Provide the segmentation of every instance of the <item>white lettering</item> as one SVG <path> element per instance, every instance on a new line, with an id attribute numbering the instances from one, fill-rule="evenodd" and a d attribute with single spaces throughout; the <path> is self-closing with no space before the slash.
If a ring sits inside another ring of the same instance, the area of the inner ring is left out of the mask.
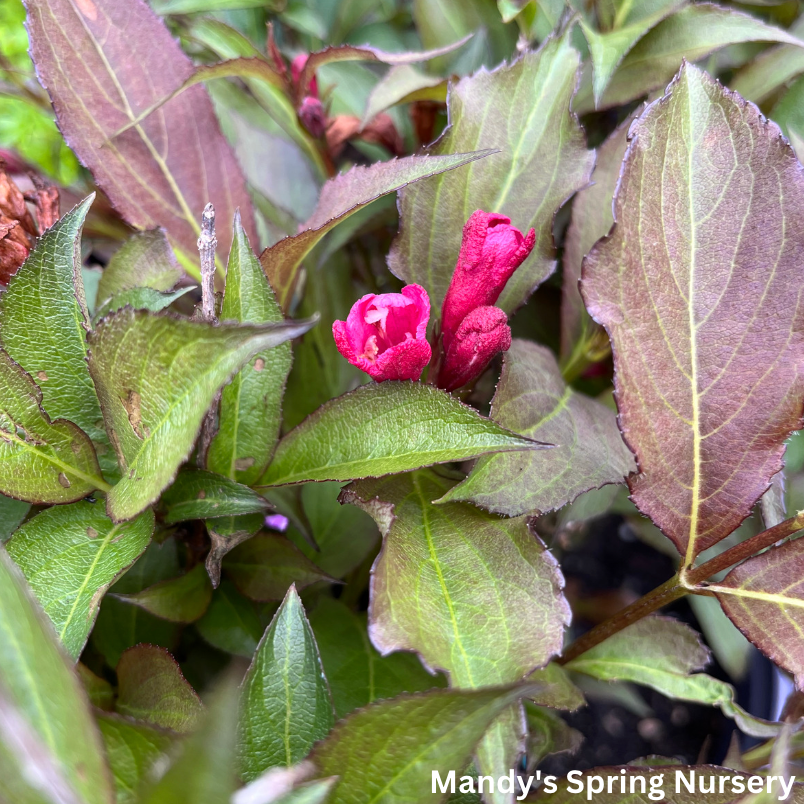
<path id="1" fill-rule="evenodd" d="M 659 774 L 650 777 L 650 791 L 648 795 L 648 798 L 653 801 L 664 801 L 664 795 L 663 786 L 664 778 L 664 774 Z"/>
<path id="2" fill-rule="evenodd" d="M 475 785 L 475 781 L 474 777 L 468 776 L 462 776 L 460 780 L 460 793 L 476 793 Z"/>
<path id="3" fill-rule="evenodd" d="M 795 781 L 795 777 L 791 777 L 787 779 L 780 777 L 780 783 L 782 790 L 783 794 L 781 800 L 786 801 L 790 795 L 794 781 Z"/>
<path id="4" fill-rule="evenodd" d="M 687 792 L 691 793 L 695 793 L 695 771 L 690 771 L 690 778 L 688 782 L 684 775 L 683 771 L 676 770 L 676 779 L 675 790 L 677 793 L 682 791 L 680 785 L 682 784 L 687 788 Z"/>
<path id="5" fill-rule="evenodd" d="M 519 802 L 527 798 L 527 797 L 534 780 L 533 776 L 530 775 L 526 777 L 520 777 L 520 782 L 522 787 L 522 791 L 521 795 L 517 795 L 516 798 Z M 542 773 L 539 770 L 538 774 Z"/>
<path id="6" fill-rule="evenodd" d="M 733 776 L 731 782 L 732 780 L 732 793 L 741 794 L 745 792 L 745 781 L 743 777 L 739 776 Z"/>
<path id="7" fill-rule="evenodd" d="M 498 792 L 508 795 L 513 793 L 515 789 L 515 771 L 511 769 L 507 777 L 499 777 L 497 781 L 497 788 Z M 503 789 L 505 784 L 508 789 Z"/>
<path id="8" fill-rule="evenodd" d="M 545 792 L 548 793 L 553 793 L 557 792 L 557 786 L 555 783 L 557 777 L 550 775 L 545 776 L 544 784 Z"/>
<path id="9" fill-rule="evenodd" d="M 592 800 L 593 796 L 603 791 L 604 787 L 604 779 L 599 776 L 588 776 L 586 781 L 587 797 L 588 802 Z"/>
<path id="10" fill-rule="evenodd" d="M 436 786 L 438 785 L 441 793 L 449 792 L 453 795 L 455 792 L 455 770 L 451 771 L 446 775 L 446 780 L 442 782 L 440 774 L 437 770 L 432 770 L 432 793 L 437 794 Z"/>
<path id="11" fill-rule="evenodd" d="M 764 788 L 764 778 L 756 776 L 751 776 L 748 780 L 747 784 L 749 792 L 756 793 L 762 792 Z"/>
<path id="12" fill-rule="evenodd" d="M 567 777 L 568 783 L 567 792 L 574 794 L 583 792 L 584 786 L 581 780 L 582 776 L 582 772 L 578 770 L 573 770 L 568 773 Z"/>

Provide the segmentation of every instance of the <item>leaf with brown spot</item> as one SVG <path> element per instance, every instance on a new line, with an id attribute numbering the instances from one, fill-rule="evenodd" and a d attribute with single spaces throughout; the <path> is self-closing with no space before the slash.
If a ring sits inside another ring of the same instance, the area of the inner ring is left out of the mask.
<path id="1" fill-rule="evenodd" d="M 708 589 L 715 592 L 725 612 L 745 636 L 776 663 L 795 675 L 800 688 L 804 683 L 804 540 L 795 539 L 751 558 L 736 567 L 720 583 L 708 585 Z"/>
<path id="2" fill-rule="evenodd" d="M 616 393 L 621 429 L 640 466 L 629 480 L 633 502 L 672 540 L 689 566 L 698 554 L 730 534 L 748 514 L 782 464 L 784 442 L 790 432 L 801 427 L 802 365 L 804 354 L 801 266 L 804 255 L 804 172 L 776 126 L 764 120 L 757 108 L 725 89 L 699 69 L 685 64 L 664 98 L 650 105 L 633 127 L 615 202 L 615 228 L 585 259 L 581 289 L 591 316 L 606 327 L 614 348 Z"/>
<path id="3" fill-rule="evenodd" d="M 29 0 L 27 26 L 38 77 L 51 96 L 61 131 L 70 145 L 129 224 L 145 229 L 163 226 L 183 255 L 184 267 L 198 274 L 196 242 L 201 211 L 207 202 L 214 203 L 220 221 L 230 220 L 239 206 L 247 229 L 254 231 L 252 206 L 240 168 L 220 129 L 205 88 L 193 87 L 129 131 L 110 141 L 111 135 L 178 87 L 193 73 L 193 65 L 163 23 L 143 0 L 105 0 L 101 2 L 76 3 L 69 0 Z M 231 237 L 224 227 L 218 234 L 220 248 L 227 251 Z"/>

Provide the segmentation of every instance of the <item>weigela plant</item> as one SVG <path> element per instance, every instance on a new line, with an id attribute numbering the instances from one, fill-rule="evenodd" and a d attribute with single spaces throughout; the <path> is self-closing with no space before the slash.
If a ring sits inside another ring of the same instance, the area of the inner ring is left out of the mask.
<path id="1" fill-rule="evenodd" d="M 804 405 L 804 169 L 804 63 L 797 5 L 674 4 L 415 1 L 235 4 L 221 0 L 8 0 L 0 10 L 0 368 L 0 801 L 18 804 L 246 804 L 576 801 L 726 804 L 804 799 L 798 772 L 804 647 L 804 560 L 800 430 Z M 764 668 L 788 700 L 756 708 L 767 681 Z"/>

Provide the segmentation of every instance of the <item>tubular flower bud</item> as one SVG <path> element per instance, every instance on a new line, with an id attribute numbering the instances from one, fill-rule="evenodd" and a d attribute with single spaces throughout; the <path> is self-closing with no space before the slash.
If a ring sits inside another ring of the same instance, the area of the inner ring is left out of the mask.
<path id="1" fill-rule="evenodd" d="M 431 348 L 425 337 L 430 314 L 429 297 L 423 288 L 415 284 L 405 286 L 401 293 L 371 294 L 364 296 L 353 305 L 346 321 L 336 320 L 333 324 L 333 335 L 339 352 L 351 363 L 379 382 L 386 380 L 417 380 L 431 357 Z"/>
<path id="2" fill-rule="evenodd" d="M 442 313 L 442 331 L 444 350 L 448 352 L 454 335 L 468 314 L 476 308 L 494 305 L 512 274 L 531 252 L 535 243 L 535 232 L 532 228 L 525 236 L 511 224 L 510 219 L 504 215 L 477 210 L 470 217 L 463 229 L 463 239 L 456 267 L 444 301 Z"/>
<path id="3" fill-rule="evenodd" d="M 442 361 L 437 381 L 438 387 L 448 391 L 458 389 L 480 375 L 495 355 L 502 351 L 507 351 L 511 345 L 511 333 L 506 314 L 499 308 L 492 306 L 482 306 L 474 309 L 465 317 L 455 333 Z"/>

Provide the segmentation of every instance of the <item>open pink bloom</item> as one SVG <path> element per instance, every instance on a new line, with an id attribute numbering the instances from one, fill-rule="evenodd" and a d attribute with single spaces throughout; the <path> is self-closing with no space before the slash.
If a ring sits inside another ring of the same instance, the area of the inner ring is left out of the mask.
<path id="1" fill-rule="evenodd" d="M 442 360 L 439 372 L 437 386 L 445 390 L 451 391 L 461 387 L 481 374 L 495 355 L 502 351 L 507 351 L 511 345 L 511 333 L 505 312 L 494 306 L 477 307 L 469 313 L 460 324 Z"/>
<path id="2" fill-rule="evenodd" d="M 475 308 L 493 305 L 497 301 L 509 278 L 530 253 L 535 243 L 535 232 L 532 228 L 525 236 L 511 224 L 510 218 L 504 215 L 477 210 L 470 217 L 463 229 L 463 239 L 456 267 L 442 309 L 442 333 L 444 349 L 448 352 L 453 337 L 464 319 Z"/>
<path id="3" fill-rule="evenodd" d="M 431 348 L 425 337 L 430 314 L 430 302 L 426 291 L 417 284 L 404 286 L 401 293 L 366 294 L 353 305 L 346 321 L 336 320 L 333 324 L 333 335 L 339 352 L 351 363 L 379 382 L 386 380 L 417 380 L 431 357 Z"/>

